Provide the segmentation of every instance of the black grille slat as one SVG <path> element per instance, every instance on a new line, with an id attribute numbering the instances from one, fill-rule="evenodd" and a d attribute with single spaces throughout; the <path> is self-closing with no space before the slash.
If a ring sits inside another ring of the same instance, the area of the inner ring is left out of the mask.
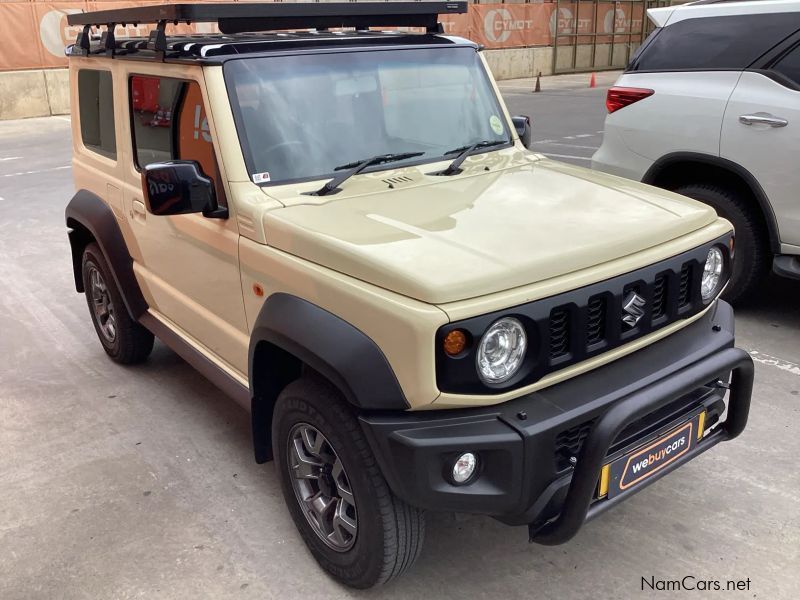
<path id="1" fill-rule="evenodd" d="M 558 358 L 565 355 L 569 352 L 570 332 L 570 312 L 564 308 L 556 308 L 551 312 L 549 326 L 550 347 L 549 354 L 551 360 Z"/>
<path id="2" fill-rule="evenodd" d="M 589 301 L 587 308 L 586 345 L 592 345 L 604 341 L 606 336 L 607 312 L 606 299 L 602 296 L 593 296 Z"/>
<path id="3" fill-rule="evenodd" d="M 590 420 L 573 427 L 558 434 L 555 443 L 555 453 L 556 467 L 559 472 L 571 466 L 570 457 L 577 457 L 585 440 L 591 431 L 595 420 Z"/>
<path id="4" fill-rule="evenodd" d="M 668 280 L 666 275 L 662 274 L 655 279 L 653 290 L 653 301 L 652 318 L 654 322 L 666 315 L 668 303 Z"/>
<path id="5" fill-rule="evenodd" d="M 682 266 L 679 278 L 678 301 L 678 307 L 684 307 L 690 302 L 691 282 L 691 266 L 688 262 Z"/>

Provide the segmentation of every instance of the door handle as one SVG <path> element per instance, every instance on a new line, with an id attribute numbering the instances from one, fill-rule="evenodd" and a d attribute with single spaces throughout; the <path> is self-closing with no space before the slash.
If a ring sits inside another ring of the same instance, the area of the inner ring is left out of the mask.
<path id="1" fill-rule="evenodd" d="M 131 218 L 136 219 L 143 221 L 146 219 L 146 209 L 144 203 L 135 199 L 132 204 Z"/>
<path id="2" fill-rule="evenodd" d="M 753 114 L 743 115 L 739 117 L 739 122 L 745 125 L 752 126 L 750 125 L 759 124 L 768 125 L 774 128 L 784 127 L 788 125 L 788 120 L 774 116 L 768 113 L 755 113 Z"/>

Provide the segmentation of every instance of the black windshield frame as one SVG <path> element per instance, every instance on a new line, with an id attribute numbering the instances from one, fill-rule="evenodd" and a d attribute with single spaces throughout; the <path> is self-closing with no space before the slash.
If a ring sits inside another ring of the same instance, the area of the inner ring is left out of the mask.
<path id="1" fill-rule="evenodd" d="M 300 54 L 342 54 L 360 52 L 402 52 L 418 50 L 447 51 L 469 49 L 477 54 L 481 49 L 470 42 L 442 45 L 411 45 L 399 47 L 379 47 L 319 48 L 277 52 L 255 56 L 245 56 L 228 59 L 223 63 L 223 74 L 236 131 L 248 174 L 256 173 L 255 161 L 248 138 L 237 93 L 229 75 L 228 66 L 235 62 L 292 56 Z M 485 67 L 480 60 L 479 69 L 480 75 L 489 90 L 498 115 L 502 118 L 508 138 L 507 142 L 476 151 L 476 155 L 505 149 L 515 146 L 514 126 L 508 119 L 506 110 Z M 431 155 L 405 161 L 401 165 L 383 164 L 365 169 L 361 174 L 447 161 L 451 161 L 451 157 Z M 337 175 L 335 171 L 327 173 L 273 181 L 253 182 L 252 175 L 250 181 L 261 187 L 276 187 L 327 180 Z"/>

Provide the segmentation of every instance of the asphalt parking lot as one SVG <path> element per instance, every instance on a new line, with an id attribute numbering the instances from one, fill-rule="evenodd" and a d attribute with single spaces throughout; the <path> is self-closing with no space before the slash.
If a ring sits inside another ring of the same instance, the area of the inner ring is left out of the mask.
<path id="1" fill-rule="evenodd" d="M 571 543 L 557 547 L 529 546 L 525 528 L 509 528 L 489 518 L 430 513 L 425 549 L 415 569 L 386 588 L 357 593 L 337 585 L 318 569 L 289 519 L 272 464 L 257 466 L 252 459 L 248 415 L 160 343 L 145 365 L 125 369 L 108 361 L 94 334 L 83 296 L 74 292 L 63 210 L 72 193 L 69 118 L 54 118 L 0 122 L 0 430 L 0 599 L 103 598 L 522 598 L 553 599 L 679 597 L 795 598 L 800 587 L 800 469 L 800 435 L 800 282 L 770 279 L 757 303 L 737 310 L 738 343 L 756 359 L 756 381 L 749 426 L 738 440 L 718 446 L 587 525 Z M 584 166 L 602 138 L 605 88 L 590 89 L 576 77 L 575 85 L 559 84 L 533 95 L 525 82 L 507 82 L 501 86 L 512 111 L 533 116 L 535 149 Z M 687 576 L 702 580 L 749 580 L 746 592 L 642 592 L 642 579 L 673 580 Z"/>

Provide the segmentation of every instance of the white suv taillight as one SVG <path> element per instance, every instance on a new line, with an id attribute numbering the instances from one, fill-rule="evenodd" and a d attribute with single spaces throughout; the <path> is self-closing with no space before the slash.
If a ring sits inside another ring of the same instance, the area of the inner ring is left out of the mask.
<path id="1" fill-rule="evenodd" d="M 606 106 L 609 113 L 612 113 L 620 109 L 630 105 L 654 94 L 654 90 L 642 88 L 620 87 L 615 86 L 608 90 L 606 101 Z"/>

